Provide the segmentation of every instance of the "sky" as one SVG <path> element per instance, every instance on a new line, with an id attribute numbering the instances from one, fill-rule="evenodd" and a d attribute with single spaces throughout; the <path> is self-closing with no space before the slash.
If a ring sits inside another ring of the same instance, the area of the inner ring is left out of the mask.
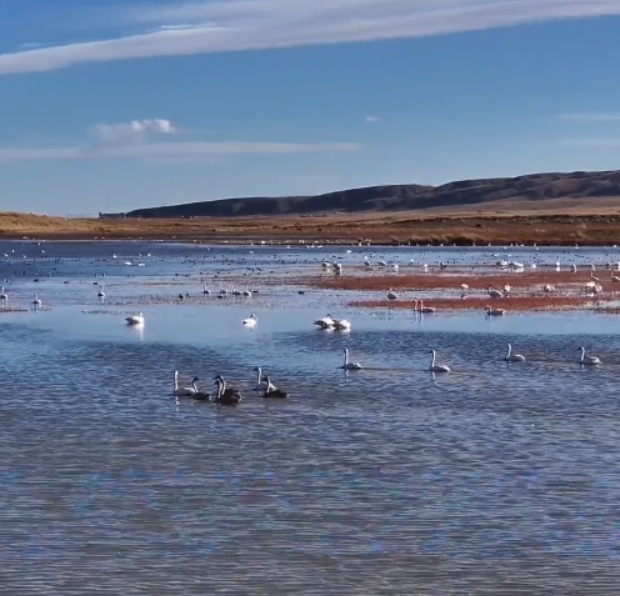
<path id="1" fill-rule="evenodd" d="M 436 185 L 455 180 L 519 175 L 544 171 L 604 170 L 620 168 L 620 43 L 620 0 L 193 0 L 1 0 L 0 5 L 0 209 L 64 215 L 84 215 L 239 196 L 307 195 L 370 185 L 415 183 Z"/>

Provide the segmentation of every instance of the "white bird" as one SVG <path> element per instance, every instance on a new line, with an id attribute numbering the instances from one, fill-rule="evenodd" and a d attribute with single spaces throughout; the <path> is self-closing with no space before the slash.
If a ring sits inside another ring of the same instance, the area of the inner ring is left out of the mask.
<path id="1" fill-rule="evenodd" d="M 493 298 L 502 298 L 503 296 L 503 294 L 499 291 L 492 288 L 494 287 L 490 286 L 489 286 L 488 290 L 488 294 Z"/>
<path id="2" fill-rule="evenodd" d="M 243 293 L 244 296 L 247 297 L 251 297 L 252 295 L 252 291 L 246 288 Z"/>
<path id="3" fill-rule="evenodd" d="M 264 381 L 265 377 L 263 377 L 261 367 L 256 367 L 252 370 L 257 373 L 257 383 L 255 387 L 255 390 L 259 391 L 262 389 L 262 385 Z M 277 389 L 276 388 L 273 384 L 269 383 L 267 386 L 266 390 L 268 391 L 273 390 Z"/>
<path id="4" fill-rule="evenodd" d="M 4 286 L 2 286 L 0 290 L 0 302 L 1 300 L 4 304 L 8 299 L 8 295 L 5 292 Z"/>
<path id="5" fill-rule="evenodd" d="M 507 296 L 511 291 L 511 286 L 509 284 L 505 284 L 504 287 L 504 292 Z"/>
<path id="6" fill-rule="evenodd" d="M 257 318 L 255 314 L 251 314 L 249 318 L 243 320 L 242 324 L 246 327 L 251 328 L 255 328 L 257 324 Z"/>
<path id="7" fill-rule="evenodd" d="M 388 294 L 387 293 L 387 298 L 390 300 L 396 300 L 397 298 L 397 296 L 390 288 Z"/>
<path id="8" fill-rule="evenodd" d="M 507 355 L 504 359 L 505 361 L 510 362 L 521 362 L 525 361 L 525 357 L 519 354 L 512 354 L 512 347 L 510 343 L 508 345 L 508 351 Z"/>
<path id="9" fill-rule="evenodd" d="M 33 305 L 36 307 L 34 308 L 42 306 L 42 302 L 39 298 L 38 295 L 35 295 L 35 299 L 33 301 Z"/>
<path id="10" fill-rule="evenodd" d="M 179 387 L 178 380 L 179 375 L 178 371 L 174 371 L 174 395 L 178 397 L 187 397 L 194 396 L 197 392 L 195 384 L 199 379 L 195 378 L 191 387 Z"/>
<path id="11" fill-rule="evenodd" d="M 584 346 L 577 349 L 582 353 L 580 358 L 579 363 L 583 365 L 597 365 L 602 363 L 599 358 L 595 356 L 586 356 L 586 352 Z"/>
<path id="12" fill-rule="evenodd" d="M 105 296 L 105 292 L 103 287 L 102 286 L 97 295 L 100 298 L 104 298 Z"/>
<path id="13" fill-rule="evenodd" d="M 126 317 L 125 321 L 126 321 L 128 325 L 143 325 L 145 320 L 142 312 L 141 312 L 137 315 L 132 315 L 128 317 Z"/>
<path id="14" fill-rule="evenodd" d="M 345 370 L 360 370 L 364 367 L 358 362 L 349 362 L 349 351 L 346 347 L 344 350 L 344 363 L 341 368 Z"/>
<path id="15" fill-rule="evenodd" d="M 424 306 L 423 300 L 417 300 L 414 304 L 414 311 L 416 308 L 416 302 L 417 304 L 417 311 L 421 313 L 428 314 L 432 314 L 436 312 L 436 308 L 434 307 L 430 307 Z"/>
<path id="16" fill-rule="evenodd" d="M 340 263 L 336 263 L 335 262 L 334 267 L 336 273 L 341 273 L 342 271 L 342 264 Z"/>
<path id="17" fill-rule="evenodd" d="M 320 327 L 322 329 L 331 329 L 335 326 L 334 321 L 328 314 L 327 316 L 320 319 L 318 319 L 312 323 L 316 326 Z"/>
<path id="18" fill-rule="evenodd" d="M 431 350 L 432 357 L 431 362 L 429 369 L 432 372 L 450 372 L 450 368 L 448 366 L 444 365 L 440 365 L 436 364 L 436 354 L 435 350 Z"/>
<path id="19" fill-rule="evenodd" d="M 554 286 L 550 284 L 546 284 L 543 288 L 543 291 L 547 294 L 551 293 L 555 290 Z"/>
<path id="20" fill-rule="evenodd" d="M 351 329 L 351 323 L 345 319 L 339 319 L 335 318 L 328 314 L 326 318 L 331 319 L 333 323 L 334 329 L 341 331 L 347 331 Z"/>
<path id="21" fill-rule="evenodd" d="M 208 294 L 209 296 L 211 292 L 207 287 L 205 282 L 203 285 L 203 295 L 207 296 Z"/>

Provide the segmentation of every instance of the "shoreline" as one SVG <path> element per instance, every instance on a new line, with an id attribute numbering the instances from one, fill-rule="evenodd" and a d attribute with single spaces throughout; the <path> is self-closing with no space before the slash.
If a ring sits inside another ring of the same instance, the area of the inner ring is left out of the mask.
<path id="1" fill-rule="evenodd" d="M 493 213 L 477 214 L 454 212 L 449 215 L 414 212 L 345 214 L 318 216 L 288 216 L 244 218 L 149 219 L 75 219 L 0 212 L 0 241 L 110 241 L 177 242 L 202 244 L 259 245 L 319 244 L 341 246 L 455 246 L 460 247 L 517 245 L 547 247 L 610 247 L 620 243 L 620 213 Z"/>

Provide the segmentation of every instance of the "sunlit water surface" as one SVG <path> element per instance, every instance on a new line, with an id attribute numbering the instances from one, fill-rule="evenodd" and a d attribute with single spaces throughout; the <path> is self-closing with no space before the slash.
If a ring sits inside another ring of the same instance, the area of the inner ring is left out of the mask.
<path id="1" fill-rule="evenodd" d="M 43 299 L 44 310 L 1 314 L 0 462 L 1 594 L 40 595 L 364 594 L 468 595 L 475 594 L 614 594 L 620 588 L 620 409 L 619 405 L 620 343 L 616 318 L 597 314 L 514 315 L 490 322 L 477 313 L 423 317 L 349 310 L 336 295 L 270 285 L 253 297 L 219 300 L 213 295 L 194 303 L 131 306 L 132 297 L 202 291 L 200 272 L 216 293 L 215 271 L 250 275 L 255 287 L 266 272 L 318 271 L 321 261 L 334 255 L 358 263 L 371 249 L 335 249 L 211 248 L 183 245 L 3 243 L 0 270 L 10 301 L 28 309 L 35 292 Z M 236 409 L 176 400 L 172 395 L 172 370 L 199 376 L 207 389 L 218 372 L 241 390 L 246 400 Z M 377 252 L 375 258 L 443 260 L 481 261 L 504 249 L 414 249 Z M 590 250 L 522 252 L 521 257 L 552 263 L 558 258 L 602 262 L 613 257 L 617 249 Z M 290 395 L 290 400 L 268 403 L 253 392 L 256 365 L 263 366 Z M 352 321 L 354 330 L 347 335 L 314 331 L 312 321 L 330 310 Z M 368 369 L 347 374 L 339 369 L 344 346 Z M 427 371 L 431 347 L 453 372 L 435 378 Z M 582 344 L 603 360 L 602 367 L 579 367 L 577 349 Z M 528 361 L 511 365 L 501 361 L 508 340 Z M 123 317 L 141 309 L 147 319 L 143 330 L 124 326 Z M 244 329 L 240 322 L 254 311 L 259 318 L 257 330 Z M 106 301 L 100 303 L 94 281 L 106 284 Z"/>

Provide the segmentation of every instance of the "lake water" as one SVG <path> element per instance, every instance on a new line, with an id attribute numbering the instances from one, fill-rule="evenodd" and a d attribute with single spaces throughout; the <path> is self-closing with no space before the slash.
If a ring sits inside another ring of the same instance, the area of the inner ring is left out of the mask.
<path id="1" fill-rule="evenodd" d="M 349 295 L 273 285 L 273 276 L 320 272 L 320 261 L 336 257 L 347 265 L 359 264 L 366 255 L 393 261 L 481 263 L 512 252 L 521 260 L 544 264 L 620 261 L 619 249 L 425 249 L 325 248 L 221 247 L 128 243 L 0 243 L 0 274 L 13 311 L 0 315 L 0 526 L 0 592 L 9 595 L 105 595 L 300 594 L 421 595 L 612 594 L 620 591 L 620 322 L 616 317 L 581 313 L 514 315 L 489 321 L 478 313 L 439 314 L 416 319 L 410 314 L 347 309 Z M 187 378 L 198 374 L 206 389 L 219 372 L 242 391 L 245 401 L 236 409 L 174 399 L 171 375 L 176 368 Z M 291 398 L 267 403 L 254 392 L 254 366 L 262 366 Z M 312 321 L 328 312 L 349 319 L 354 327 L 349 335 L 313 330 Z M 229 288 L 236 285 L 260 289 L 254 297 L 216 299 L 220 283 Z M 431 348 L 453 371 L 435 378 L 427 371 Z M 577 348 L 582 345 L 604 361 L 601 367 L 579 367 Z M 368 369 L 345 374 L 340 368 L 344 347 Z M 142 330 L 125 326 L 123 317 L 142 310 L 147 322 Z M 501 361 L 508 341 L 528 360 L 511 364 Z M 240 322 L 254 312 L 258 318 L 257 330 L 245 329 Z M 105 285 L 105 302 L 98 300 L 96 283 Z M 29 308 L 36 292 L 44 310 Z M 203 278 L 214 293 L 201 296 Z"/>

